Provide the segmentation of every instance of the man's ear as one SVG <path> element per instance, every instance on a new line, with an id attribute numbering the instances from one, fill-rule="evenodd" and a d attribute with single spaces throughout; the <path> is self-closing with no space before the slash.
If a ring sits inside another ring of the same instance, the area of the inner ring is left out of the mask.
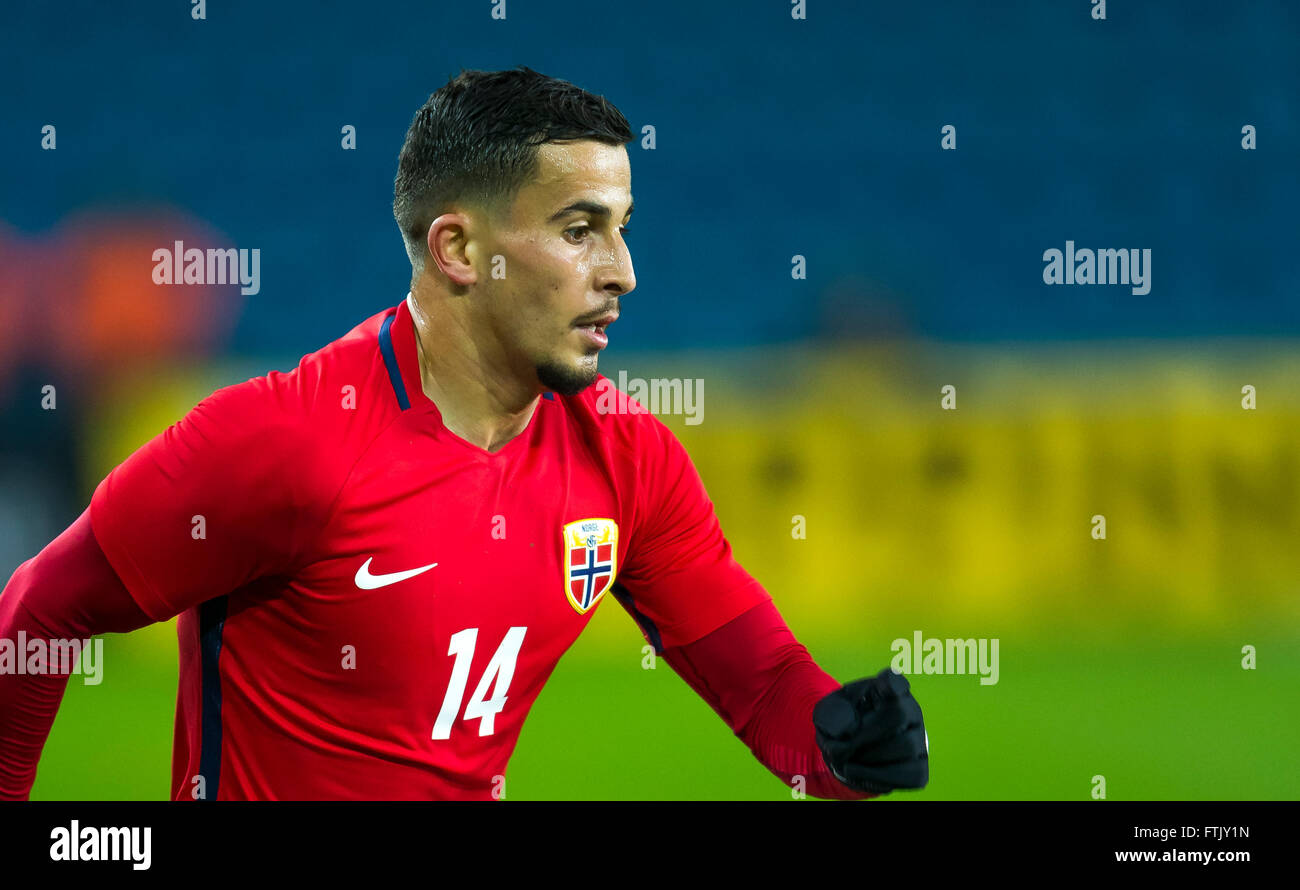
<path id="1" fill-rule="evenodd" d="M 465 286 L 477 283 L 477 276 L 470 247 L 470 220 L 466 215 L 459 213 L 448 213 L 440 216 L 431 223 L 427 233 L 426 243 L 432 263 L 455 285 Z"/>

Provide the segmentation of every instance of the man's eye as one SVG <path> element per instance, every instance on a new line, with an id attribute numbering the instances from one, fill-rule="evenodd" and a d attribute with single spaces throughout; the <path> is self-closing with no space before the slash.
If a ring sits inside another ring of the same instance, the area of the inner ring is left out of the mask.
<path id="1" fill-rule="evenodd" d="M 620 233 L 625 236 L 630 234 L 630 228 L 626 225 L 620 227 Z"/>
<path id="2" fill-rule="evenodd" d="M 589 231 L 589 227 L 585 226 L 577 226 L 566 229 L 564 234 L 571 235 L 576 240 L 582 240 Z M 579 237 L 578 234 L 573 233 L 581 233 L 583 237 Z"/>

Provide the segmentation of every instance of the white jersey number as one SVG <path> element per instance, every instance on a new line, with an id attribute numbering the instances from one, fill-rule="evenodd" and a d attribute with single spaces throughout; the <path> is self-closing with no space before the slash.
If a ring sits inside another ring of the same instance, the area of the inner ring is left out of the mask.
<path id="1" fill-rule="evenodd" d="M 504 707 L 508 690 L 512 680 L 518 655 L 527 627 L 511 627 L 491 659 L 463 714 L 465 720 L 480 719 L 479 736 L 491 735 L 495 731 L 494 718 Z M 478 628 L 469 628 L 453 634 L 450 640 L 448 655 L 455 658 L 448 688 L 432 732 L 432 738 L 436 740 L 449 738 L 463 699 L 477 639 Z M 491 699 L 487 698 L 491 687 Z"/>

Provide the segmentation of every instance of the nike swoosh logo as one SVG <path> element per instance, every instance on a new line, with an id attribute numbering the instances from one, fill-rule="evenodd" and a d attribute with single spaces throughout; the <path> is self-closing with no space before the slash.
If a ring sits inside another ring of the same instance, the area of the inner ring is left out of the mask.
<path id="1" fill-rule="evenodd" d="M 370 573 L 370 567 L 374 557 L 370 557 L 358 570 L 355 577 L 355 583 L 358 588 L 365 590 L 371 590 L 381 588 L 416 576 L 438 565 L 435 563 L 414 569 L 391 573 L 375 575 Z"/>

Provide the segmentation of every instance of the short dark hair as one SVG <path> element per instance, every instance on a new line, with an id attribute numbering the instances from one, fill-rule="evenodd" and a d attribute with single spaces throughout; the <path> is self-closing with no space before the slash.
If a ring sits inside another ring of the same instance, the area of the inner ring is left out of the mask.
<path id="1" fill-rule="evenodd" d="M 419 267 L 424 255 L 424 244 L 430 224 L 454 202 L 466 201 L 495 213 L 507 205 L 536 171 L 538 149 L 543 143 L 587 139 L 621 146 L 634 138 L 626 118 L 611 102 L 564 81 L 521 67 L 502 71 L 463 70 L 431 95 L 415 115 L 401 149 L 395 181 L 393 210 L 414 266 Z"/>

